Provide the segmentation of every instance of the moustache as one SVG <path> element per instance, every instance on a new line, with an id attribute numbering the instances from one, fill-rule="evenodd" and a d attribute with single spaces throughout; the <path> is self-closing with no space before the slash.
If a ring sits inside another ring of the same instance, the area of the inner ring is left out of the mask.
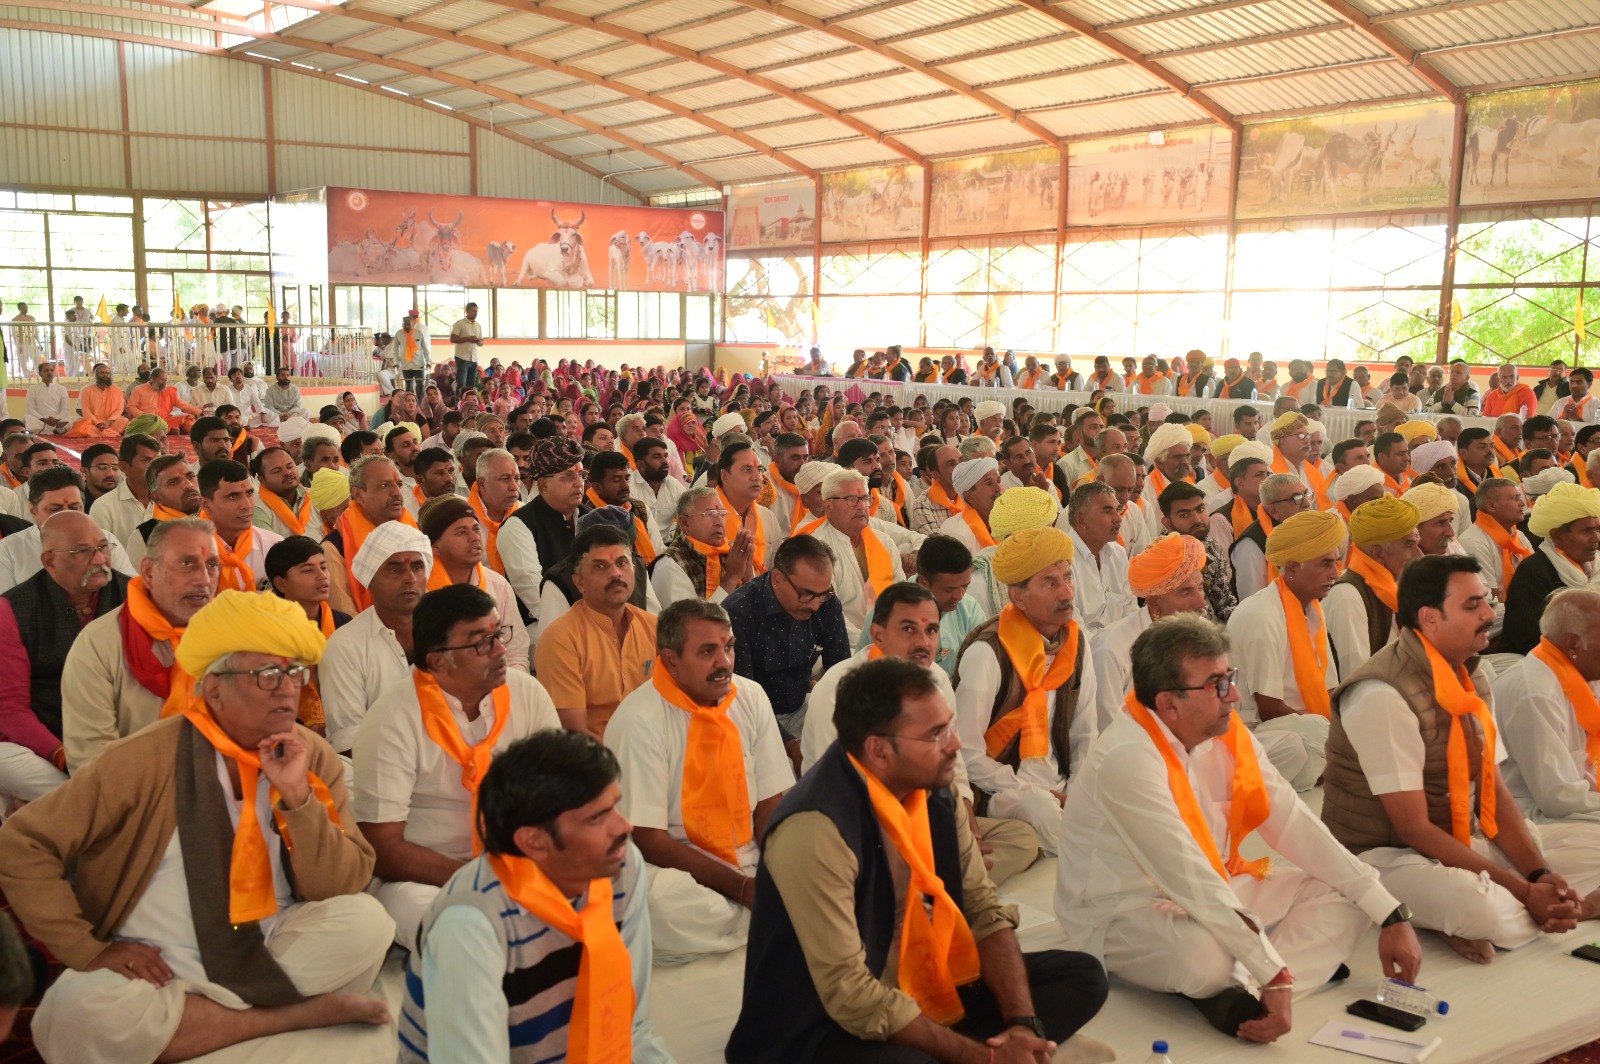
<path id="1" fill-rule="evenodd" d="M 109 565 L 92 566 L 92 567 L 86 571 L 80 582 L 80 586 L 86 586 L 94 576 L 101 575 L 110 580 L 113 571 Z"/>
<path id="2" fill-rule="evenodd" d="M 733 674 L 731 670 L 720 670 L 713 673 L 708 676 L 708 681 L 714 683 L 720 683 L 730 681 Z"/>
<path id="3" fill-rule="evenodd" d="M 607 590 L 614 588 L 628 588 L 627 582 L 617 579 L 616 578 L 607 584 Z"/>

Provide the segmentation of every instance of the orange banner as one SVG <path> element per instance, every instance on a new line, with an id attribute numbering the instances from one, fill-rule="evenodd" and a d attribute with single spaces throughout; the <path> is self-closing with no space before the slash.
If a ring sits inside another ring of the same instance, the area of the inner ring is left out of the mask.
<path id="1" fill-rule="evenodd" d="M 720 209 L 636 207 L 369 190 L 326 188 L 329 280 L 333 283 L 395 283 L 497 287 L 706 292 L 722 291 L 724 275 L 724 218 Z"/>

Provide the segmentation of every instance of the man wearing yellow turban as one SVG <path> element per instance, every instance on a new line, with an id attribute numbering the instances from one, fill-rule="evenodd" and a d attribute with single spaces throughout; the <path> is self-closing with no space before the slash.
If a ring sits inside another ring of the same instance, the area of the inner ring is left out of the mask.
<path id="1" fill-rule="evenodd" d="M 1105 629 L 1092 640 L 1091 657 L 1097 690 L 1096 707 L 1097 727 L 1103 731 L 1122 710 L 1124 700 L 1132 685 L 1130 649 L 1138 635 L 1160 618 L 1180 613 L 1204 613 L 1206 607 L 1203 574 L 1208 558 L 1204 543 L 1191 536 L 1168 532 L 1130 561 L 1129 576 L 1132 591 L 1145 603 L 1138 610 Z"/>
<path id="2" fill-rule="evenodd" d="M 998 543 L 1002 543 L 1014 533 L 1023 529 L 1044 527 L 1055 523 L 1059 512 L 1053 497 L 1043 489 L 1035 487 L 1016 487 L 1005 490 L 994 504 L 989 516 L 990 531 Z M 996 615 L 1007 600 L 1005 585 L 995 576 L 992 564 L 993 549 L 979 552 L 972 557 L 971 582 L 968 596 L 978 607 L 982 620 Z"/>
<path id="3" fill-rule="evenodd" d="M 1197 480 L 1197 484 L 1206 494 L 1208 500 L 1217 494 L 1231 489 L 1231 484 L 1229 479 L 1230 457 L 1235 447 L 1247 442 L 1244 436 L 1236 432 L 1221 436 L 1211 441 L 1208 447 L 1212 468 L 1211 472 Z"/>
<path id="4" fill-rule="evenodd" d="M 1600 489 L 1578 487 L 1574 484 L 1558 484 L 1536 501 L 1527 524 L 1530 537 L 1540 540 L 1534 554 L 1519 564 L 1509 586 L 1500 653 L 1528 653 L 1539 640 L 1539 619 L 1548 596 L 1561 587 L 1587 587 L 1597 571 L 1596 558 L 1600 551 Z"/>
<path id="5" fill-rule="evenodd" d="M 1317 508 L 1324 509 L 1332 508 L 1327 495 L 1327 483 L 1329 478 L 1325 476 L 1311 450 L 1312 440 L 1309 420 L 1300 412 L 1292 410 L 1281 415 L 1271 423 L 1270 433 L 1274 451 L 1273 469 L 1275 473 L 1289 473 L 1300 477 L 1314 493 Z"/>
<path id="6" fill-rule="evenodd" d="M 1075 621 L 1072 538 L 1053 526 L 1018 530 L 998 546 L 993 558 L 994 575 L 1007 587 L 1008 600 L 998 615 L 973 630 L 960 653 L 955 672 L 956 712 L 969 777 L 982 812 L 991 817 L 1024 820 L 1034 828 L 1045 851 L 1053 853 L 1068 778 L 1095 736 L 1095 688 L 1086 635 Z"/>
<path id="7" fill-rule="evenodd" d="M 1330 689 L 1337 685 L 1339 672 L 1331 651 L 1321 605 L 1337 579 L 1348 536 L 1343 520 L 1331 511 L 1303 511 L 1277 524 L 1267 538 L 1266 559 L 1280 574 L 1266 586 L 1238 604 L 1227 624 L 1240 672 L 1240 714 L 1258 733 L 1265 746 L 1269 734 L 1279 746 L 1268 745 L 1268 755 L 1299 791 L 1309 789 L 1321 775 L 1328 726 Z"/>
<path id="8" fill-rule="evenodd" d="M 1349 524 L 1351 543 L 1347 553 L 1348 568 L 1322 603 L 1329 636 L 1341 673 L 1347 674 L 1396 638 L 1397 583 L 1406 565 L 1422 555 L 1417 528 L 1421 516 L 1414 504 L 1386 496 L 1360 504 L 1353 512 Z"/>
<path id="9" fill-rule="evenodd" d="M 274 1033 L 347 1023 L 385 1023 L 385 1005 L 365 998 L 392 940 L 395 926 L 364 889 L 373 875 L 374 855 L 351 814 L 342 761 L 322 738 L 294 721 L 300 688 L 321 652 L 324 637 L 299 606 L 275 596 L 229 591 L 193 615 L 178 651 L 178 665 L 197 680 L 172 686 L 167 716 L 107 751 L 51 794 L 22 808 L 0 834 L 0 884 L 21 920 L 70 969 L 49 989 L 34 1020 L 34 1038 L 50 1058 L 89 1061 L 153 1060 L 182 1046 L 186 1057 Z"/>
<path id="10" fill-rule="evenodd" d="M 1418 530 L 1421 551 L 1426 555 L 1460 554 L 1462 550 L 1455 544 L 1455 532 L 1459 511 L 1465 502 L 1462 496 L 1441 484 L 1432 482 L 1413 485 L 1400 497 L 1416 507 L 1420 515 Z"/>

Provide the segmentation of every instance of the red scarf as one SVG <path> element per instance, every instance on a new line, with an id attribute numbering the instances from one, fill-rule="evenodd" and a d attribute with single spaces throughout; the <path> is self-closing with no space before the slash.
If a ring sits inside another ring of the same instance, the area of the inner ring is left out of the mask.
<path id="1" fill-rule="evenodd" d="M 142 577 L 135 577 L 128 583 L 127 601 L 119 615 L 119 629 L 128 669 L 141 686 L 164 701 L 170 696 L 175 676 L 183 674 L 179 666 L 163 664 L 154 654 L 153 645 L 156 641 L 168 642 L 175 653 L 186 629 L 171 625 L 151 599 Z"/>

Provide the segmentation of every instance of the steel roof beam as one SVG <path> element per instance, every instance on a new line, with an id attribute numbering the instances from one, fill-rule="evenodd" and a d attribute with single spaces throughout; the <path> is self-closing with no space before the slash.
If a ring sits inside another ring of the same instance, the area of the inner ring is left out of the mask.
<path id="1" fill-rule="evenodd" d="M 1420 54 L 1406 45 L 1391 31 L 1382 25 L 1374 23 L 1370 16 L 1347 0 L 1310 0 L 1314 3 L 1334 14 L 1386 52 L 1396 61 L 1409 68 L 1423 81 L 1445 98 L 1458 103 L 1463 99 L 1460 89 Z"/>

